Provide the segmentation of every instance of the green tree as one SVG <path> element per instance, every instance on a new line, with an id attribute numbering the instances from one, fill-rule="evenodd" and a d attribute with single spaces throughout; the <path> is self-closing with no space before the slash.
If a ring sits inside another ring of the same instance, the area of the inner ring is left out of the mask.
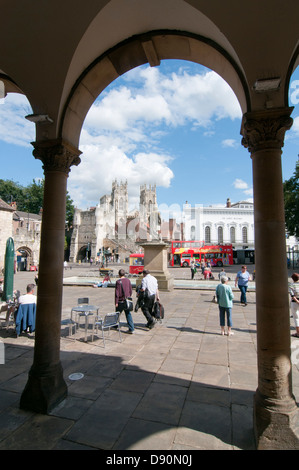
<path id="1" fill-rule="evenodd" d="M 72 227 L 73 223 L 74 212 L 75 208 L 73 202 L 73 201 L 70 197 L 68 192 L 67 191 L 66 200 L 66 225 L 69 230 Z"/>
<path id="2" fill-rule="evenodd" d="M 0 179 L 0 198 L 5 202 L 8 204 L 15 202 L 19 205 L 23 199 L 23 192 L 24 188 L 18 183 L 13 181 L 14 180 L 6 180 Z"/>
<path id="3" fill-rule="evenodd" d="M 285 214 L 286 228 L 289 234 L 299 238 L 299 162 L 297 162 L 295 171 L 292 177 L 283 183 L 284 194 Z"/>
<path id="4" fill-rule="evenodd" d="M 35 214 L 39 213 L 43 206 L 44 183 L 44 179 L 39 181 L 34 180 L 31 184 L 24 188 L 23 193 L 23 202 L 22 209 L 18 207 L 20 211 L 21 210 Z"/>
<path id="5" fill-rule="evenodd" d="M 35 214 L 39 213 L 43 206 L 44 184 L 44 180 L 33 180 L 32 183 L 25 187 L 22 186 L 18 183 L 11 180 L 4 180 L 0 179 L 0 198 L 7 203 L 16 202 L 18 210 Z M 74 213 L 74 204 L 67 191 L 66 202 L 66 225 L 69 230 L 72 226 Z"/>

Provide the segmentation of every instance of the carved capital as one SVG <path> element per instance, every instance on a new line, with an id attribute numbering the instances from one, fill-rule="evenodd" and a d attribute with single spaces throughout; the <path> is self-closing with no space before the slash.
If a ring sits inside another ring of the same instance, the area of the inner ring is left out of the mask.
<path id="1" fill-rule="evenodd" d="M 246 113 L 243 117 L 241 132 L 243 136 L 242 141 L 242 145 L 249 150 L 251 154 L 259 150 L 272 149 L 281 150 L 284 144 L 284 140 L 285 132 L 291 128 L 293 120 L 290 116 L 294 108 L 280 108 L 271 110 Z"/>
<path id="2" fill-rule="evenodd" d="M 32 144 L 34 148 L 33 152 L 33 156 L 37 159 L 41 160 L 43 164 L 43 168 L 44 172 L 51 171 L 59 171 L 64 173 L 68 176 L 71 165 L 79 165 L 81 160 L 79 156 L 82 152 L 68 143 L 59 139 L 57 140 L 53 140 L 37 142 L 33 142 Z"/>

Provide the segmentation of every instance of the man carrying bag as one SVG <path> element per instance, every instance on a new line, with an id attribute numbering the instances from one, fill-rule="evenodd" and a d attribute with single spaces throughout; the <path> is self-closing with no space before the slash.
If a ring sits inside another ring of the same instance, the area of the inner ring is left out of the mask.
<path id="1" fill-rule="evenodd" d="M 119 273 L 119 278 L 116 282 L 115 287 L 115 303 L 116 311 L 120 312 L 124 311 L 125 313 L 128 326 L 128 333 L 133 334 L 135 329 L 134 324 L 130 310 L 127 303 L 127 298 L 131 298 L 132 294 L 132 287 L 131 283 L 129 279 L 125 277 L 125 271 L 122 269 L 120 269 L 118 275 Z"/>
<path id="2" fill-rule="evenodd" d="M 156 278 L 150 274 L 148 270 L 142 270 L 143 277 L 141 287 L 141 293 L 142 291 L 144 296 L 143 299 L 143 304 L 141 308 L 144 315 L 147 320 L 147 328 L 152 329 L 155 325 L 155 319 L 153 315 L 153 308 L 155 300 L 159 301 L 158 283 Z"/>

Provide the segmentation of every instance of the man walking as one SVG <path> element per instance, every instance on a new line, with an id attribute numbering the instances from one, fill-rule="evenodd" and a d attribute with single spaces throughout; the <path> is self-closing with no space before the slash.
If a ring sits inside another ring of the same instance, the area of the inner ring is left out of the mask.
<path id="1" fill-rule="evenodd" d="M 235 288 L 238 284 L 239 291 L 240 289 L 241 295 L 240 302 L 246 306 L 247 304 L 247 300 L 246 295 L 247 291 L 248 283 L 251 279 L 246 266 L 242 266 L 241 271 L 238 272 L 235 281 Z"/>
<path id="2" fill-rule="evenodd" d="M 143 292 L 144 300 L 143 305 L 141 308 L 144 315 L 147 320 L 147 328 L 152 329 L 155 325 L 155 319 L 152 314 L 152 312 L 155 300 L 156 299 L 159 301 L 158 283 L 156 278 L 150 274 L 148 270 L 142 270 L 143 277 L 141 287 L 141 292 Z"/>
<path id="3" fill-rule="evenodd" d="M 128 333 L 133 335 L 134 331 L 134 324 L 130 310 L 127 309 L 126 298 L 132 296 L 132 287 L 131 283 L 129 279 L 125 277 L 125 273 L 124 269 L 119 269 L 119 278 L 116 282 L 115 287 L 115 303 L 116 311 L 120 312 L 124 311 L 125 313 L 128 326 Z"/>

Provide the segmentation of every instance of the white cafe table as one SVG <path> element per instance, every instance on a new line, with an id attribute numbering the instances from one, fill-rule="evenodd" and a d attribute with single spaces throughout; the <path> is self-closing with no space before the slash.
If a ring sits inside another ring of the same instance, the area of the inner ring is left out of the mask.
<path id="1" fill-rule="evenodd" d="M 98 306 L 86 304 L 82 304 L 80 305 L 72 308 L 71 313 L 71 320 L 73 323 L 73 312 L 77 314 L 77 316 L 82 317 L 86 316 L 85 317 L 85 334 L 84 341 L 87 342 L 87 333 L 89 321 L 89 317 L 92 315 L 98 315 L 98 311 L 100 307 Z M 79 325 L 79 320 L 78 322 L 78 327 Z"/>

